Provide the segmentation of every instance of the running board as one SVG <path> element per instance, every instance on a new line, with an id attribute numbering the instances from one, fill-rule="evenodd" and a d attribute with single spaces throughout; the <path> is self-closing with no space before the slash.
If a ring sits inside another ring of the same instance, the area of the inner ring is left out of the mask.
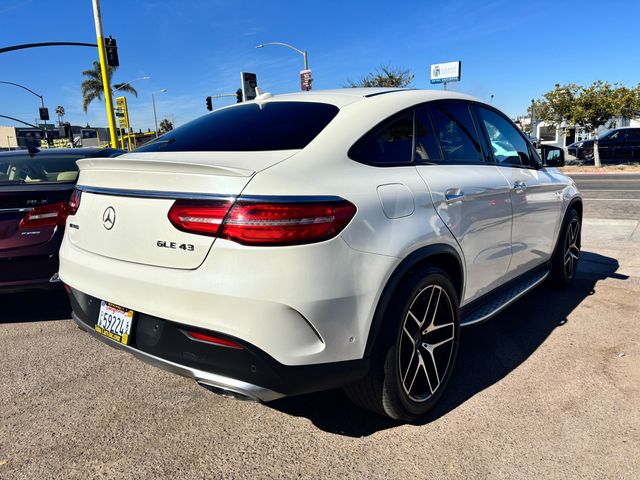
<path id="1" fill-rule="evenodd" d="M 543 269 L 526 276 L 521 280 L 511 286 L 506 290 L 482 303 L 470 311 L 463 314 L 460 323 L 463 327 L 477 324 L 489 319 L 504 309 L 544 281 L 550 273 L 550 269 Z"/>

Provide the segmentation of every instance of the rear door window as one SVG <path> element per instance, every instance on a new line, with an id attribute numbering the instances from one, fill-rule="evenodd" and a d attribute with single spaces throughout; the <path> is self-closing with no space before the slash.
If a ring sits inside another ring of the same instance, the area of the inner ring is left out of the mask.
<path id="1" fill-rule="evenodd" d="M 431 105 L 431 116 L 436 135 L 441 148 L 444 161 L 448 163 L 473 163 L 484 162 L 484 158 L 474 124 L 467 104 L 463 102 L 442 102 Z"/>
<path id="2" fill-rule="evenodd" d="M 435 132 L 429 114 L 429 107 L 424 106 L 416 108 L 415 117 L 415 154 L 414 158 L 416 163 L 431 163 L 441 161 L 441 154 Z"/>
<path id="3" fill-rule="evenodd" d="M 629 129 L 627 133 L 627 142 L 635 144 L 640 143 L 640 129 Z"/>
<path id="4" fill-rule="evenodd" d="M 180 127 L 137 149 L 137 152 L 176 151 L 265 151 L 302 149 L 316 137 L 333 119 L 339 110 L 336 106 L 317 102 L 280 102 L 275 101 L 262 104 L 252 103 L 221 109 L 196 119 Z"/>

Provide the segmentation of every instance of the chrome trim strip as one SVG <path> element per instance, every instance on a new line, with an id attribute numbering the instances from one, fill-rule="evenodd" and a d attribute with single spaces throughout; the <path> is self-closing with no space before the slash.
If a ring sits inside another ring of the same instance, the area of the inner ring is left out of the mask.
<path id="1" fill-rule="evenodd" d="M 84 323 L 72 312 L 72 318 L 79 327 L 97 339 L 114 348 L 123 350 L 133 355 L 139 359 L 147 363 L 167 371 L 192 379 L 201 384 L 207 385 L 225 391 L 232 392 L 256 401 L 268 402 L 283 397 L 283 394 L 255 385 L 246 382 L 185 366 L 151 355 L 126 345 L 119 344 L 96 332 Z"/>
<path id="2" fill-rule="evenodd" d="M 549 269 L 541 278 L 536 281 L 531 285 L 505 303 L 501 305 L 488 314 L 469 322 L 460 322 L 460 327 L 465 327 L 479 324 L 491 318 L 505 309 L 513 303 L 524 295 L 529 292 L 543 282 L 547 278 L 550 273 Z"/>
<path id="3" fill-rule="evenodd" d="M 320 195 L 308 195 L 310 196 L 295 195 L 287 196 L 283 195 L 279 196 L 263 195 L 242 195 L 237 198 L 238 201 L 261 202 L 282 203 L 329 202 L 338 202 L 346 200 L 338 196 Z"/>
<path id="4" fill-rule="evenodd" d="M 124 196 L 142 198 L 175 199 L 208 200 L 235 200 L 236 196 L 232 195 L 208 194 L 188 192 L 157 191 L 121 189 L 77 185 L 76 189 L 84 192 L 103 195 Z"/>
<path id="5" fill-rule="evenodd" d="M 12 208 L 0 209 L 0 213 L 22 213 L 29 212 L 34 208 L 28 207 L 30 208 Z"/>
<path id="6" fill-rule="evenodd" d="M 103 195 L 124 196 L 142 198 L 175 199 L 208 200 L 227 200 L 231 201 L 238 200 L 254 202 L 290 203 L 311 202 L 333 202 L 344 201 L 344 199 L 338 196 L 316 195 L 305 196 L 299 195 L 293 195 L 289 196 L 281 195 L 252 195 L 242 196 L 215 194 L 209 194 L 186 192 L 162 191 L 134 190 L 78 185 L 75 188 L 84 192 Z"/>

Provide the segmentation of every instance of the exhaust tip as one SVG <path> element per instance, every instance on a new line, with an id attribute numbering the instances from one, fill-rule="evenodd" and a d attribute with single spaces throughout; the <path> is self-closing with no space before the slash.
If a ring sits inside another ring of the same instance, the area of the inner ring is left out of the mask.
<path id="1" fill-rule="evenodd" d="M 197 383 L 201 386 L 214 393 L 222 396 L 228 398 L 244 401 L 249 401 L 258 402 L 258 399 L 248 395 L 217 386 L 211 385 L 198 381 Z"/>

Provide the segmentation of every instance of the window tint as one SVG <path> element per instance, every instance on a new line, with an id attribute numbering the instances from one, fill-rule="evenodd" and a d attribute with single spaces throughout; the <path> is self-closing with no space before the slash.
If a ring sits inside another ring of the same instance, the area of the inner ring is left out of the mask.
<path id="1" fill-rule="evenodd" d="M 437 138 L 438 138 L 444 159 L 444 161 L 465 163 L 468 162 L 483 162 L 484 160 L 470 113 L 467 105 L 463 103 L 453 102 L 449 103 L 442 103 L 434 105 L 431 110 L 431 114 Z"/>
<path id="2" fill-rule="evenodd" d="M 38 158 L 37 156 L 33 158 L 26 155 L 4 156 L 0 156 L 0 185 L 14 184 L 37 183 L 49 182 L 50 183 L 58 183 L 75 182 L 78 176 L 78 167 L 75 162 L 84 156 L 56 155 L 49 155 Z"/>
<path id="3" fill-rule="evenodd" d="M 617 142 L 615 143 L 623 142 L 625 139 L 625 131 L 623 130 L 616 130 L 618 131 L 614 131 L 609 135 L 608 135 L 606 139 L 611 142 Z"/>
<path id="4" fill-rule="evenodd" d="M 413 114 L 411 110 L 403 113 L 384 122 L 356 143 L 348 153 L 351 158 L 359 162 L 371 165 L 384 165 L 389 166 L 410 164 L 412 160 L 413 132 Z"/>
<path id="5" fill-rule="evenodd" d="M 329 104 L 310 102 L 269 102 L 261 105 L 254 103 L 218 110 L 190 122 L 168 133 L 138 149 L 139 152 L 165 151 L 260 151 L 302 149 L 323 130 L 338 112 L 338 107 Z"/>
<path id="6" fill-rule="evenodd" d="M 416 162 L 429 162 L 441 160 L 441 156 L 429 114 L 429 109 L 425 107 L 416 109 L 415 117 L 415 135 L 416 139 L 415 146 L 415 156 L 414 158 Z"/>
<path id="7" fill-rule="evenodd" d="M 636 129 L 629 129 L 627 133 L 627 142 L 640 142 L 640 130 Z"/>
<path id="8" fill-rule="evenodd" d="M 529 154 L 529 148 L 527 142 L 514 126 L 505 118 L 492 110 L 479 107 L 478 111 L 487 132 L 490 144 L 496 163 L 510 165 L 523 165 L 528 166 L 533 164 Z"/>

